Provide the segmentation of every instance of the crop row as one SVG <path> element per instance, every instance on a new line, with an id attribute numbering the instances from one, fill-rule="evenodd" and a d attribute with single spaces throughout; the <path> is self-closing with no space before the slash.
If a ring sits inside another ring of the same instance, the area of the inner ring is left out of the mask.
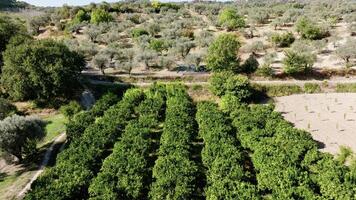
<path id="1" fill-rule="evenodd" d="M 133 89 L 126 92 L 122 101 L 111 107 L 105 112 L 104 116 L 95 123 L 86 128 L 82 136 L 77 139 L 72 141 L 68 148 L 58 155 L 56 166 L 49 170 L 37 180 L 33 183 L 31 192 L 24 199 L 54 199 L 58 200 L 63 199 L 85 199 L 88 195 L 88 188 L 91 181 L 102 165 L 102 160 L 106 157 L 107 153 L 106 150 L 113 146 L 114 143 L 125 127 L 129 120 L 134 119 L 134 108 L 143 100 L 144 96 L 142 90 L 137 89 Z"/>
<path id="2" fill-rule="evenodd" d="M 216 104 L 209 102 L 203 102 L 199 104 L 196 117 L 199 127 L 199 136 L 203 138 L 204 142 L 204 147 L 202 151 L 202 157 L 203 163 L 206 168 L 207 183 L 206 188 L 206 199 L 258 199 L 256 187 L 248 182 L 248 176 L 243 167 L 244 161 L 244 155 L 236 139 L 233 135 L 233 129 L 226 117 L 218 108 Z"/>
<path id="3" fill-rule="evenodd" d="M 165 117 L 165 121 L 162 135 L 160 141 L 160 146 L 158 154 L 158 158 L 155 163 L 153 170 L 153 182 L 149 193 L 150 199 L 158 200 L 159 199 L 191 199 L 194 194 L 197 169 L 196 163 L 191 159 L 191 143 L 194 136 L 195 138 L 196 130 L 194 116 L 194 105 L 183 87 L 179 85 L 167 85 L 167 97 Z"/>
<path id="4" fill-rule="evenodd" d="M 162 117 L 162 110 L 164 110 L 165 101 L 163 95 L 156 91 L 148 91 L 146 94 L 146 99 L 137 107 L 136 111 L 140 117 L 136 120 L 132 120 L 126 127 L 121 139 L 115 145 L 112 154 L 105 159 L 101 171 L 91 184 L 89 189 L 90 199 L 106 200 L 117 199 L 142 199 L 146 197 L 150 182 L 150 161 L 149 157 L 152 150 L 152 133 L 158 126 Z"/>

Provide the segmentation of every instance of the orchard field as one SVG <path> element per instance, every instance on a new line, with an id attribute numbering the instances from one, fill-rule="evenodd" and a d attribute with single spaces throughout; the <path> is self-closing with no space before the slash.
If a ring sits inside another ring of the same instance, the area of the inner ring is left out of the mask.
<path id="1" fill-rule="evenodd" d="M 59 154 L 56 165 L 48 170 L 33 184 L 30 192 L 26 195 L 25 199 L 343 199 L 356 199 L 356 181 L 355 166 L 345 166 L 342 159 L 336 160 L 329 154 L 318 151 L 318 146 L 309 133 L 296 129 L 269 105 L 253 105 L 237 104 L 228 107 L 207 101 L 194 103 L 187 93 L 186 88 L 179 84 L 156 84 L 146 89 L 129 89 L 120 101 L 112 94 L 107 95 L 97 102 L 92 109 L 76 115 L 67 128 L 69 141 L 64 151 Z"/>

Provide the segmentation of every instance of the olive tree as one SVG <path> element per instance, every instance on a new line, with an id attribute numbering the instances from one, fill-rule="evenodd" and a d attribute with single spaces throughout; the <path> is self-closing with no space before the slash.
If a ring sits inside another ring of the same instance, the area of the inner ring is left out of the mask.
<path id="1" fill-rule="evenodd" d="M 45 123 L 38 118 L 32 117 L 26 117 L 14 115 L 6 118 L 2 121 L 0 121 L 0 147 L 3 151 L 15 156 L 19 159 L 20 163 L 21 162 L 26 151 L 33 151 L 28 148 L 36 148 L 36 144 L 35 142 L 41 139 L 45 136 L 45 132 L 44 127 Z"/>
<path id="2" fill-rule="evenodd" d="M 110 66 L 110 57 L 108 55 L 102 54 L 98 53 L 100 54 L 95 55 L 92 60 L 91 65 L 92 63 L 92 67 L 98 68 L 104 76 L 105 74 L 105 69 L 109 68 Z"/>
<path id="3" fill-rule="evenodd" d="M 236 35 L 232 34 L 221 34 L 221 35 L 217 37 L 215 41 L 209 46 L 208 51 L 206 58 L 206 60 L 207 68 L 213 71 L 222 71 L 227 70 L 236 71 L 240 71 L 239 66 L 239 60 L 237 56 L 237 53 L 240 47 L 240 43 L 237 38 Z"/>

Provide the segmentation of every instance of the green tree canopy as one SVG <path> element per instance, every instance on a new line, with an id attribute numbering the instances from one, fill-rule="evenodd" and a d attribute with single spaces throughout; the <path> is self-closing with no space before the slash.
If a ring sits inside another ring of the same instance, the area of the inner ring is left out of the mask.
<path id="1" fill-rule="evenodd" d="M 237 53 L 240 47 L 240 43 L 237 38 L 234 34 L 222 34 L 209 46 L 208 53 L 206 58 L 207 68 L 213 71 L 221 71 L 225 70 L 236 71 L 241 71 L 239 68 L 239 60 L 237 56 Z"/>
<path id="2" fill-rule="evenodd" d="M 7 100 L 2 98 L 0 98 L 0 120 L 2 120 L 7 117 L 11 115 L 16 113 L 17 112 L 17 108 L 13 105 Z"/>
<path id="3" fill-rule="evenodd" d="M 221 11 L 218 17 L 218 21 L 219 25 L 224 27 L 228 29 L 229 31 L 234 30 L 245 27 L 245 22 L 242 16 L 238 15 L 237 11 L 235 9 L 231 8 L 225 8 L 225 9 Z"/>
<path id="4" fill-rule="evenodd" d="M 288 50 L 286 51 L 285 52 L 285 58 L 283 59 L 284 71 L 286 74 L 290 74 L 291 75 L 296 74 L 305 73 L 311 70 L 314 63 L 317 57 L 313 54 L 298 52 L 292 50 Z"/>
<path id="5" fill-rule="evenodd" d="M 6 47 L 12 36 L 22 33 L 26 33 L 26 29 L 24 25 L 18 21 L 14 20 L 13 19 L 9 17 L 4 15 L 0 15 L 0 68 L 2 64 L 2 52 L 5 51 Z"/>
<path id="6" fill-rule="evenodd" d="M 71 96 L 76 88 L 78 88 L 78 78 L 84 65 L 84 60 L 82 56 L 69 50 L 64 44 L 51 40 L 25 40 L 22 44 L 18 44 L 17 38 L 14 38 L 14 42 L 9 44 L 8 47 L 4 53 L 4 62 L 3 73 L 1 78 L 1 82 L 4 88 L 11 98 L 17 100 L 24 100 L 29 99 L 43 101 L 53 100 L 57 98 L 66 99 Z"/>

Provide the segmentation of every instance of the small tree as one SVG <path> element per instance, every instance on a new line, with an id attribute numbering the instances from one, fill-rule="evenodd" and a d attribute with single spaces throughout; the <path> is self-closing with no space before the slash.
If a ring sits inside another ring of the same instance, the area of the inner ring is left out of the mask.
<path id="1" fill-rule="evenodd" d="M 245 22 L 242 16 L 238 15 L 236 10 L 232 8 L 227 8 L 223 10 L 219 13 L 218 20 L 219 25 L 224 27 L 228 29 L 229 31 L 234 30 L 245 27 Z"/>
<path id="2" fill-rule="evenodd" d="M 292 75 L 296 74 L 305 73 L 311 70 L 314 63 L 316 59 L 316 57 L 314 54 L 310 54 L 306 53 L 296 52 L 292 50 L 289 50 L 285 51 L 285 58 L 283 59 L 284 71 L 287 74 Z"/>
<path id="3" fill-rule="evenodd" d="M 94 24 L 98 24 L 104 22 L 108 22 L 113 21 L 113 18 L 111 14 L 106 11 L 102 9 L 98 9 L 94 10 L 91 14 L 91 18 L 90 22 Z"/>
<path id="4" fill-rule="evenodd" d="M 259 64 L 256 58 L 252 53 L 247 60 L 241 65 L 242 71 L 249 74 L 250 73 L 254 73 L 257 69 L 259 65 Z"/>
<path id="5" fill-rule="evenodd" d="M 44 122 L 38 118 L 32 117 L 24 117 L 16 115 L 11 116 L 13 117 L 8 117 L 1 121 L 0 122 L 0 148 L 4 151 L 17 157 L 21 163 L 26 149 L 27 150 L 31 144 L 31 148 L 35 148 L 35 142 L 41 139 L 45 136 Z"/>
<path id="6" fill-rule="evenodd" d="M 105 74 L 105 69 L 110 67 L 110 60 L 109 56 L 102 54 L 98 54 L 94 56 L 92 60 L 92 66 L 99 69 L 102 73 L 104 76 Z"/>
<path id="7" fill-rule="evenodd" d="M 207 66 L 209 70 L 216 71 L 230 70 L 233 71 L 240 71 L 242 70 L 238 69 L 239 65 L 239 60 L 237 57 L 237 53 L 240 47 L 240 43 L 235 35 L 231 34 L 223 34 L 219 36 L 218 37 L 209 47 L 206 59 Z"/>

